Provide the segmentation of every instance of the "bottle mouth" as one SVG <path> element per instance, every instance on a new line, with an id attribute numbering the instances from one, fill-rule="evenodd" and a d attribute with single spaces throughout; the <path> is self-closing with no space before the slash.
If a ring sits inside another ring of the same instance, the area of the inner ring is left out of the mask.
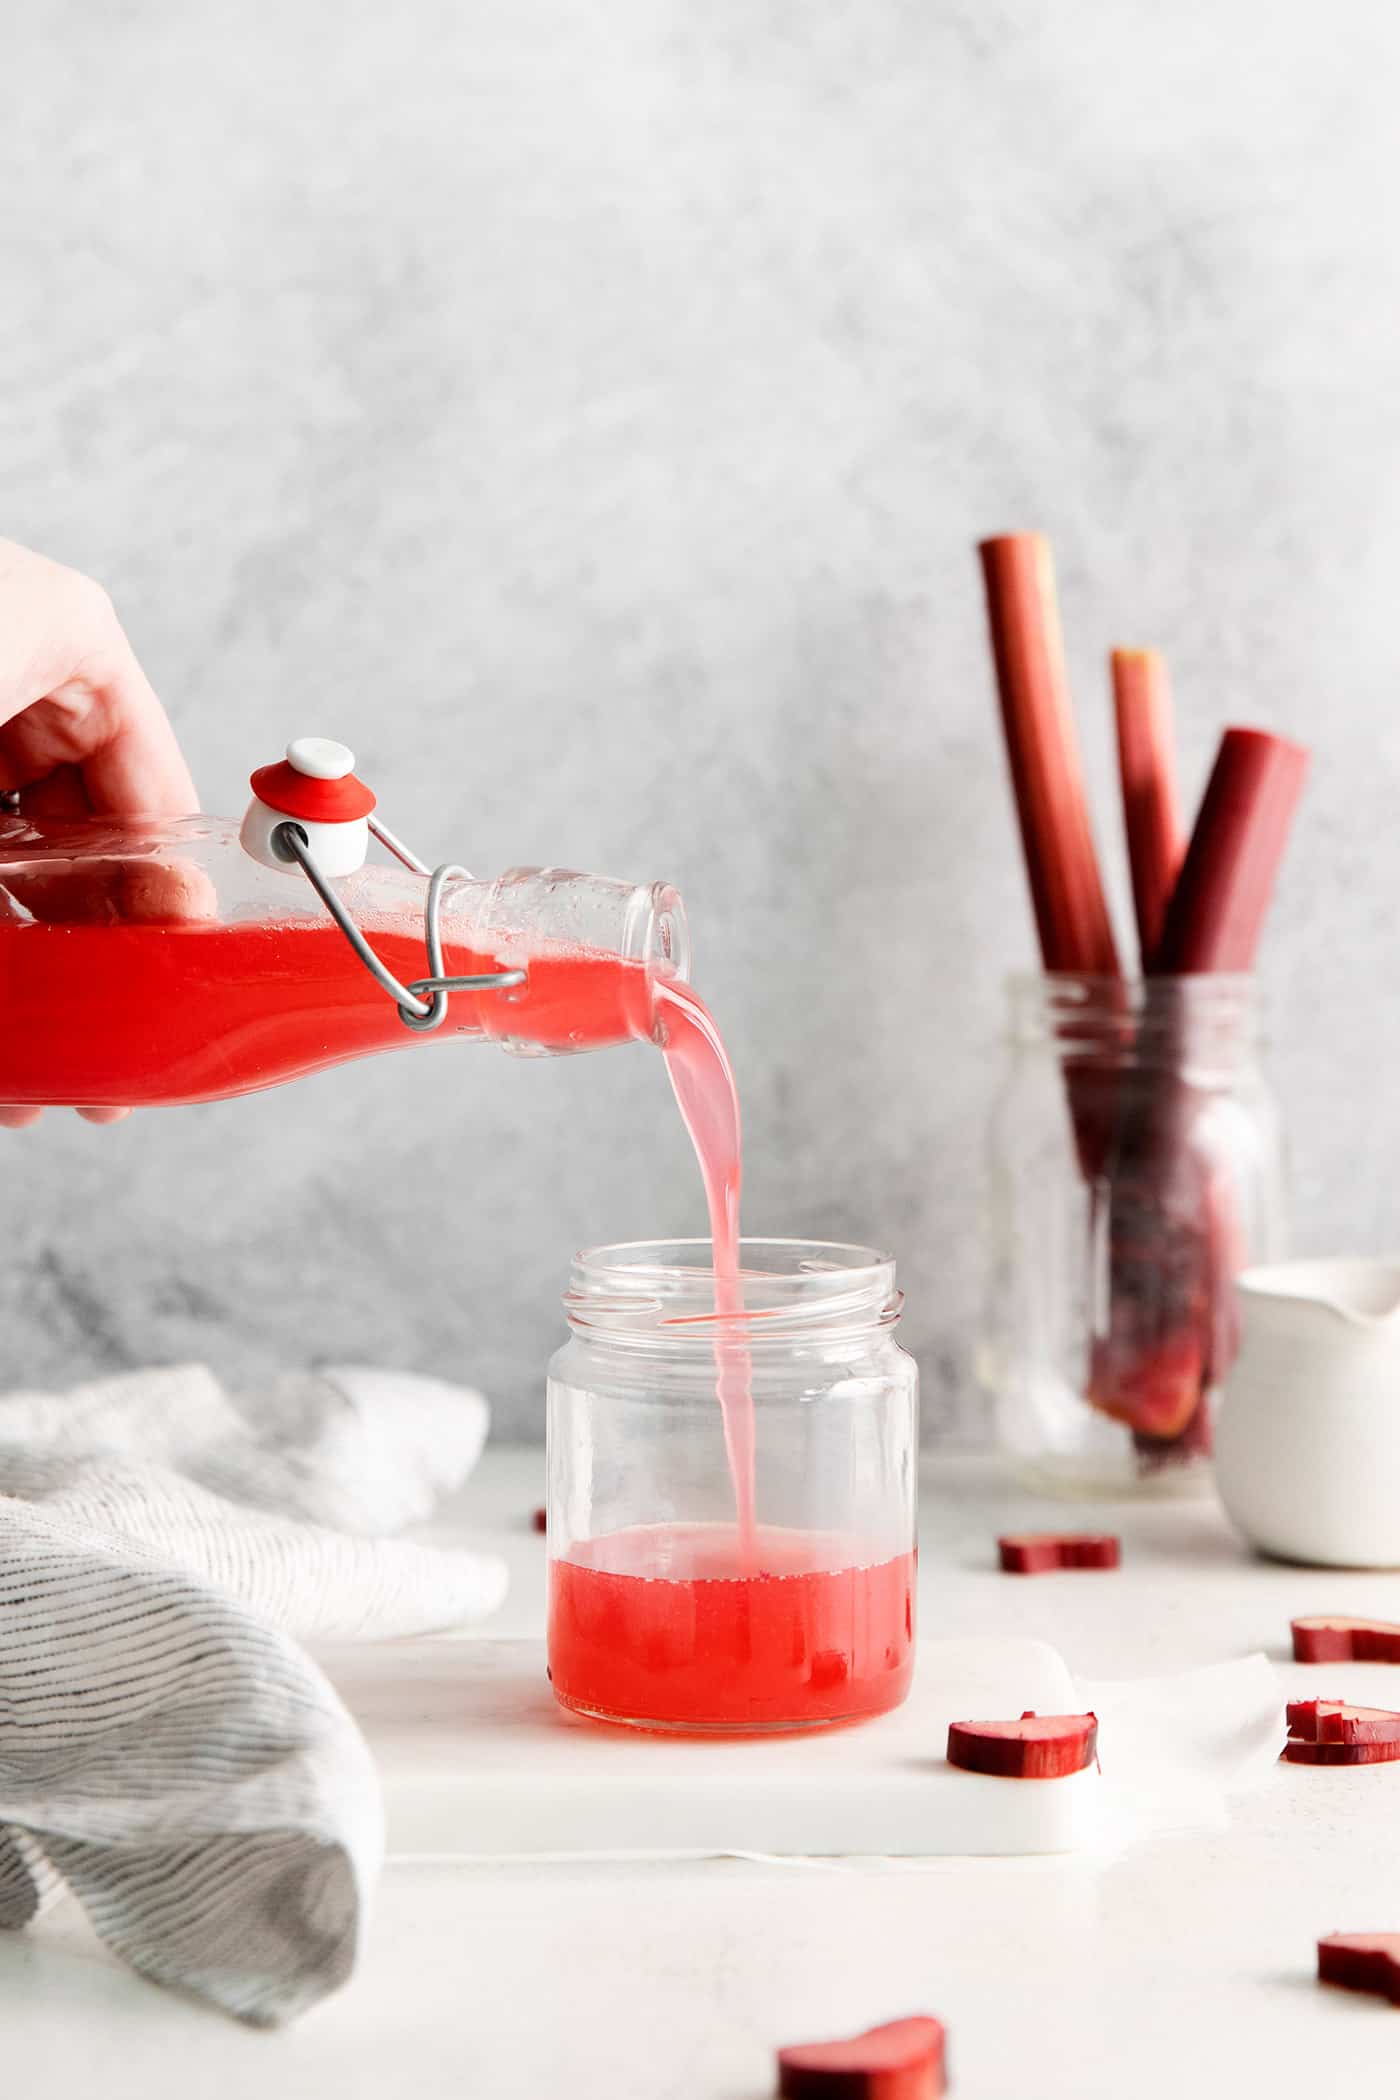
<path id="1" fill-rule="evenodd" d="M 867 1246 L 793 1239 L 745 1238 L 739 1244 L 738 1305 L 717 1311 L 712 1240 L 698 1238 L 625 1243 L 582 1250 L 574 1259 L 563 1309 L 575 1333 L 646 1348 L 695 1346 L 709 1352 L 718 1340 L 730 1339 L 746 1346 L 889 1329 L 897 1323 L 903 1306 L 892 1255 Z"/>
<path id="2" fill-rule="evenodd" d="M 624 958 L 641 964 L 652 978 L 689 981 L 691 952 L 687 915 L 679 893 L 668 883 L 658 882 L 634 889 L 628 910 L 622 945 Z"/>

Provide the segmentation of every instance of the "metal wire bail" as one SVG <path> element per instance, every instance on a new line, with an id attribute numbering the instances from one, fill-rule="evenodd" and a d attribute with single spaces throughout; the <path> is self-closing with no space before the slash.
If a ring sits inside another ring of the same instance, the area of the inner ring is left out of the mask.
<path id="1" fill-rule="evenodd" d="M 360 961 L 395 1003 L 401 1022 L 415 1032 L 432 1032 L 446 1017 L 450 992 L 504 990 L 525 983 L 526 973 L 522 968 L 459 976 L 443 976 L 443 953 L 440 921 L 442 893 L 448 880 L 471 880 L 464 867 L 444 863 L 431 871 L 381 824 L 371 820 L 370 830 L 401 862 L 429 880 L 423 922 L 429 974 L 404 985 L 377 955 L 311 854 L 304 829 L 290 818 L 273 829 L 270 842 L 281 859 L 297 863 Z"/>

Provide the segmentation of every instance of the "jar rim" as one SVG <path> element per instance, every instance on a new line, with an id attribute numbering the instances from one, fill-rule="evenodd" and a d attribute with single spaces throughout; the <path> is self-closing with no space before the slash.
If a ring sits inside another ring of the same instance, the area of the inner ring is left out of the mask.
<path id="1" fill-rule="evenodd" d="M 1007 1030 L 1016 1048 L 1050 1047 L 1063 1060 L 1109 1061 L 1122 1066 L 1187 1066 L 1199 1073 L 1239 1071 L 1258 1054 L 1262 1044 L 1263 996 L 1258 978 L 1250 972 L 1117 977 L 1073 972 L 1015 972 L 1006 978 Z"/>
<path id="2" fill-rule="evenodd" d="M 1261 982 L 1256 972 L 1130 973 L 1114 977 L 1100 973 L 1027 969 L 1008 973 L 1005 980 L 1008 995 L 1015 998 L 1037 994 L 1070 998 L 1139 1001 L 1177 987 L 1189 998 L 1250 1003 L 1262 998 Z"/>
<path id="3" fill-rule="evenodd" d="M 716 1308 L 712 1239 L 705 1237 L 637 1241 L 590 1247 L 575 1254 L 563 1308 L 574 1331 L 655 1344 L 695 1342 L 708 1349 L 727 1335 L 747 1346 L 895 1325 L 902 1309 L 893 1255 L 863 1244 L 745 1235 L 739 1241 L 739 1270 L 743 1307 L 721 1313 Z"/>

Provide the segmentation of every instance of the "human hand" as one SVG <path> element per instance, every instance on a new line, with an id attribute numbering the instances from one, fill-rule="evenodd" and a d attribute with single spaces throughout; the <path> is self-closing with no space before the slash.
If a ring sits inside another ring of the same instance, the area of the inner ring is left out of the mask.
<path id="1" fill-rule="evenodd" d="M 0 538 L 0 793 L 17 793 L 21 811 L 30 819 L 149 815 L 171 817 L 197 811 L 197 794 L 168 719 L 125 636 L 107 593 L 95 581 Z M 0 1127 L 22 1127 L 42 1113 L 34 1106 L 0 1107 Z M 130 1111 L 117 1108 L 85 1108 L 78 1111 L 91 1122 L 111 1123 Z"/>

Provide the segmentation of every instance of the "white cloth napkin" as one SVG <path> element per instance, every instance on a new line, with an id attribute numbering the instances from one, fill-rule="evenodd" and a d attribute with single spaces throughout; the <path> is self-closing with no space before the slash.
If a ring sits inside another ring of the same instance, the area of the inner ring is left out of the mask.
<path id="1" fill-rule="evenodd" d="M 203 1366 L 188 1365 L 103 1380 L 62 1395 L 22 1391 L 0 1396 L 0 1925 L 24 1925 L 64 1884 L 79 1897 L 101 1937 L 144 1975 L 189 1989 L 244 2019 L 267 2025 L 297 2014 L 347 1978 L 355 1959 L 384 1842 L 379 1788 L 367 1748 L 339 1698 L 295 1638 L 371 1639 L 434 1631 L 482 1616 L 502 1601 L 507 1575 L 499 1559 L 372 1536 L 423 1518 L 475 1465 L 490 1418 L 481 1395 L 428 1379 L 351 1367 L 280 1380 L 259 1395 L 232 1397 Z"/>

